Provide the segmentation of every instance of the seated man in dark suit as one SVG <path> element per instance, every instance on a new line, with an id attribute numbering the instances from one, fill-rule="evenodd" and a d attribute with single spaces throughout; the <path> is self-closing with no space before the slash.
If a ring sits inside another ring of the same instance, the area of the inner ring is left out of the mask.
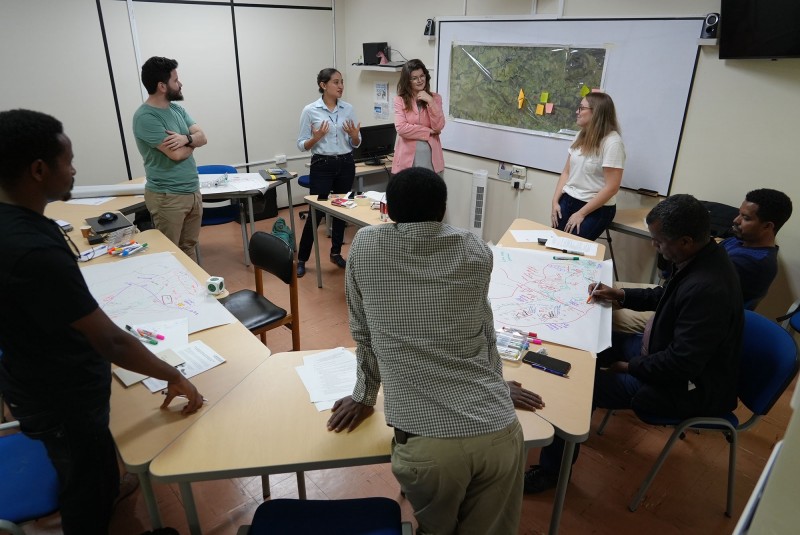
<path id="1" fill-rule="evenodd" d="M 669 283 L 663 287 L 636 289 L 611 288 L 604 285 L 589 285 L 595 300 L 613 302 L 635 310 L 656 310 L 643 334 L 614 334 L 611 348 L 599 353 L 594 388 L 594 406 L 609 409 L 632 409 L 638 413 L 660 416 L 682 418 L 706 414 L 716 414 L 731 410 L 737 406 L 738 361 L 744 313 L 741 293 L 729 290 L 739 285 L 736 272 L 724 249 L 710 238 L 708 211 L 691 195 L 674 195 L 659 203 L 646 217 L 654 247 L 673 265 Z M 564 441 L 556 436 L 552 445 L 542 449 L 540 463 L 526 472 L 524 489 L 530 493 L 539 492 L 555 486 L 564 446 Z"/>
<path id="2" fill-rule="evenodd" d="M 731 230 L 734 236 L 724 239 L 720 244 L 727 252 L 737 272 L 745 308 L 752 310 L 766 294 L 777 273 L 777 256 L 779 249 L 775 242 L 777 233 L 790 217 L 792 212 L 792 203 L 788 196 L 780 191 L 765 188 L 750 191 L 740 206 L 738 216 L 733 220 Z M 646 323 L 652 312 L 638 312 L 627 309 L 620 309 L 613 312 L 613 330 L 617 332 L 642 333 Z M 631 286 L 627 282 L 619 286 Z M 637 285 L 641 287 L 648 287 L 652 285 Z"/>

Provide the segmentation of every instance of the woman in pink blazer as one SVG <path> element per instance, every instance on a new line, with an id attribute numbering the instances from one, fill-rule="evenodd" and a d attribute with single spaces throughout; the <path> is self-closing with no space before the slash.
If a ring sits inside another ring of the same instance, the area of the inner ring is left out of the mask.
<path id="1" fill-rule="evenodd" d="M 397 95 L 394 100 L 395 123 L 397 134 L 392 169 L 393 174 L 410 167 L 424 167 L 441 174 L 444 169 L 442 146 L 439 135 L 445 124 L 441 96 L 430 91 L 430 73 L 419 59 L 411 59 L 403 66 L 397 88 Z"/>

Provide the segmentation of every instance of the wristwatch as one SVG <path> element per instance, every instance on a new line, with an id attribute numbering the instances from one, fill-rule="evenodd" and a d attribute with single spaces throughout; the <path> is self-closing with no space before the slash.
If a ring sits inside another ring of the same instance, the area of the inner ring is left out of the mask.
<path id="1" fill-rule="evenodd" d="M 193 142 L 192 137 L 190 134 L 187 134 L 186 136 L 188 140 L 187 146 L 189 146 L 191 147 Z"/>

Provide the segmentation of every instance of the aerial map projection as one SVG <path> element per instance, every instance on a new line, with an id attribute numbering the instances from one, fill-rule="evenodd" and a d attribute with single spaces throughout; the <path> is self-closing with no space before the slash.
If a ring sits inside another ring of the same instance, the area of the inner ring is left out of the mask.
<path id="1" fill-rule="evenodd" d="M 605 48 L 574 48 L 558 45 L 538 46 L 484 44 L 470 44 L 454 42 L 451 50 L 449 115 L 454 119 L 495 126 L 532 131 L 547 135 L 562 134 L 573 135 L 575 128 L 575 111 L 584 95 L 602 86 L 606 55 Z"/>
<path id="2" fill-rule="evenodd" d="M 599 261 L 569 256 L 570 260 L 557 260 L 553 253 L 505 247 L 493 247 L 494 262 L 489 291 L 489 296 L 496 328 L 501 329 L 505 327 L 525 332 L 535 332 L 540 339 L 597 353 L 610 346 L 611 324 L 611 310 L 609 306 L 597 304 L 593 301 L 587 302 L 589 284 L 599 282 L 611 284 L 611 265 L 609 261 Z"/>

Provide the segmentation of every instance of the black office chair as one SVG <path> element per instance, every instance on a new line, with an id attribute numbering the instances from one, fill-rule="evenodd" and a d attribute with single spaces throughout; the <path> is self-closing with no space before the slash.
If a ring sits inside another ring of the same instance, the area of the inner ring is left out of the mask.
<path id="1" fill-rule="evenodd" d="M 256 291 L 246 289 L 235 292 L 219 301 L 247 328 L 261 339 L 266 346 L 266 331 L 283 326 L 289 327 L 292 332 L 292 348 L 296 351 L 300 350 L 300 335 L 298 293 L 298 284 L 296 272 L 296 263 L 293 251 L 284 241 L 274 235 L 259 231 L 251 236 L 249 248 L 250 258 L 254 267 Z M 274 275 L 289 286 L 290 312 L 276 305 L 265 297 L 262 270 Z"/>
<path id="2" fill-rule="evenodd" d="M 400 505 L 392 499 L 380 497 L 371 498 L 332 500 L 310 500 L 278 499 L 264 502 L 257 508 L 251 526 L 241 526 L 237 535 L 319 534 L 332 535 L 410 535 L 412 531 L 411 523 L 402 521 Z"/>

